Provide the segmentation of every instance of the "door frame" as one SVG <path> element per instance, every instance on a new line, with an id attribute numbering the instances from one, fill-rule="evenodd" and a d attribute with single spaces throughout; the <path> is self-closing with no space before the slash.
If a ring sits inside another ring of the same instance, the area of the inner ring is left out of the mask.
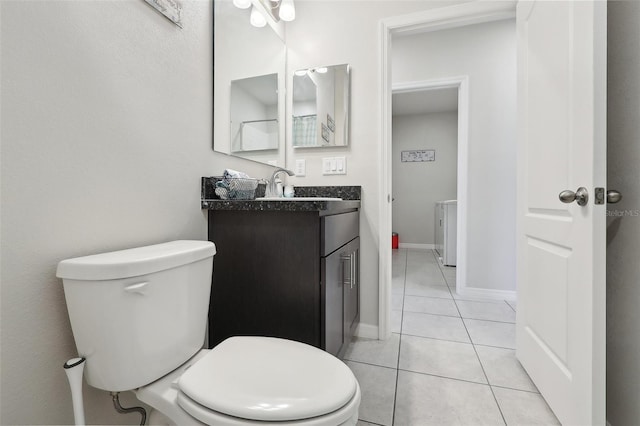
<path id="1" fill-rule="evenodd" d="M 430 32 L 507 19 L 515 19 L 516 0 L 500 2 L 471 2 L 385 19 L 380 21 L 379 43 L 380 51 L 381 117 L 380 124 L 381 140 L 379 156 L 379 220 L 378 227 L 379 269 L 379 293 L 378 338 L 384 340 L 391 336 L 391 285 L 392 281 L 390 236 L 392 231 L 392 201 L 392 95 L 394 87 L 391 76 L 391 41 L 393 35 Z M 458 243 L 458 256 L 464 252 Z"/>
<path id="2" fill-rule="evenodd" d="M 467 267 L 467 220 L 468 180 L 469 118 L 469 76 L 461 76 L 438 79 L 392 84 L 392 94 L 427 91 L 441 89 L 454 88 L 458 89 L 457 134 L 457 217 L 458 229 L 456 239 L 456 289 L 460 294 L 466 287 Z M 392 175 L 392 163 L 391 161 L 389 174 Z"/>

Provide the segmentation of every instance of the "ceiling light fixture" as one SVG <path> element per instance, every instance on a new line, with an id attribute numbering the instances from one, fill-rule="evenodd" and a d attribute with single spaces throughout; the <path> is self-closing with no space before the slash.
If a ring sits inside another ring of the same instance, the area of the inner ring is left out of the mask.
<path id="1" fill-rule="evenodd" d="M 250 18 L 250 23 L 255 27 L 264 27 L 267 23 L 267 21 L 265 17 L 260 10 L 257 9 L 255 5 L 252 8 Z"/>
<path id="2" fill-rule="evenodd" d="M 252 3 L 251 0 L 233 0 L 233 4 L 237 7 L 241 9 L 246 9 L 250 7 Z"/>
<path id="3" fill-rule="evenodd" d="M 250 21 L 253 26 L 259 27 L 263 27 L 267 24 L 267 19 L 266 15 L 269 14 L 276 23 L 281 20 L 288 22 L 292 21 L 296 18 L 296 13 L 294 4 L 294 0 L 233 0 L 233 4 L 240 9 L 247 9 L 252 6 Z"/>
<path id="4" fill-rule="evenodd" d="M 296 16 L 295 8 L 293 0 L 281 0 L 279 8 L 279 15 L 282 20 L 289 22 L 294 20 Z"/>

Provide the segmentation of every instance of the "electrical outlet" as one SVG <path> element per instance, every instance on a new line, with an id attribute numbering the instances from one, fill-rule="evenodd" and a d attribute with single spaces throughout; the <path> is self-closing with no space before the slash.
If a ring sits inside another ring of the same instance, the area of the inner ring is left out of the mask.
<path id="1" fill-rule="evenodd" d="M 296 159 L 295 164 L 295 168 L 294 172 L 297 177 L 302 177 L 306 175 L 306 160 L 304 159 Z"/>

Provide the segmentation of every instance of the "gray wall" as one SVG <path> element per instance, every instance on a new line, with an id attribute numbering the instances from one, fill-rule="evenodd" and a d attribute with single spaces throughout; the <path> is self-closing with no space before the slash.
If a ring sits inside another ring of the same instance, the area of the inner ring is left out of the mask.
<path id="1" fill-rule="evenodd" d="M 640 1 L 609 1 L 608 36 L 608 188 L 620 190 L 624 197 L 620 203 L 608 206 L 607 251 L 607 418 L 612 426 L 636 425 L 640 418 L 640 364 L 639 360 L 640 346 L 640 263 L 638 259 L 640 249 L 640 55 Z"/>
<path id="2" fill-rule="evenodd" d="M 393 174 L 393 231 L 399 233 L 400 243 L 434 245 L 434 215 L 435 203 L 441 200 L 456 199 L 457 167 L 457 111 L 414 115 L 394 116 L 392 124 Z M 401 151 L 433 148 L 436 152 L 435 162 L 401 162 Z"/>
<path id="3" fill-rule="evenodd" d="M 220 173 L 223 167 L 241 168 L 265 177 L 268 170 L 215 154 L 211 148 L 212 83 L 211 4 L 204 1 L 184 1 L 184 29 L 179 29 L 140 0 L 120 1 L 0 1 L 2 150 L 1 165 L 1 387 L 0 424 L 70 424 L 73 420 L 69 388 L 61 365 L 76 354 L 61 283 L 54 275 L 57 262 L 70 257 L 176 239 L 206 239 L 206 212 L 200 211 L 200 176 Z M 108 393 L 85 387 L 85 408 L 88 422 L 96 424 L 136 423 L 137 415 L 119 415 L 113 410 Z M 130 393 L 122 398 L 125 405 L 136 401 Z"/>

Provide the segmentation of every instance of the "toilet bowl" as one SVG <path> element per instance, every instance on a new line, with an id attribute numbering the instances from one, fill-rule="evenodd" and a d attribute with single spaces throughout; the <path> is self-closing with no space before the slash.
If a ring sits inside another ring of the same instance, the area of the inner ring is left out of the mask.
<path id="1" fill-rule="evenodd" d="M 357 381 L 348 367 L 334 356 L 307 344 L 272 337 L 237 336 L 227 339 L 211 350 L 202 349 L 207 319 L 215 244 L 202 241 L 176 241 L 162 244 L 65 260 L 58 265 L 57 276 L 62 278 L 69 315 L 79 356 L 86 358 L 86 381 L 93 387 L 113 392 L 133 390 L 138 399 L 154 408 L 149 424 L 264 425 L 268 424 L 318 426 L 356 425 L 361 394 Z"/>

